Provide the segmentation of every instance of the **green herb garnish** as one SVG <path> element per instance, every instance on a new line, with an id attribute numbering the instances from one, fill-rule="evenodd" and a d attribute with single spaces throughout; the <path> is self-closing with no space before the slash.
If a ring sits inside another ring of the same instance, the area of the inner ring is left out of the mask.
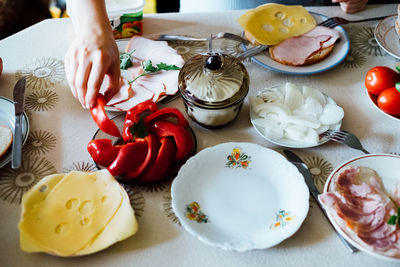
<path id="1" fill-rule="evenodd" d="M 147 136 L 148 134 L 147 129 L 146 131 L 146 126 L 142 118 L 141 120 L 140 118 L 139 122 L 133 124 L 130 128 L 130 132 L 132 133 L 133 137 L 133 139 L 139 138 L 143 138 Z"/>
<path id="2" fill-rule="evenodd" d="M 147 60 L 143 62 L 142 61 L 142 65 L 144 72 L 129 82 L 129 84 L 131 84 L 139 78 L 149 74 L 157 72 L 163 70 L 167 70 L 165 71 L 172 70 L 177 70 L 181 69 L 177 66 L 175 65 L 169 65 L 165 63 L 161 62 L 155 66 L 154 67 L 151 60 Z"/>
<path id="3" fill-rule="evenodd" d="M 133 65 L 132 62 L 131 57 L 134 51 L 136 50 L 132 50 L 132 51 L 128 53 L 126 52 L 122 52 L 120 55 L 120 69 L 126 69 L 132 66 Z"/>
<path id="4" fill-rule="evenodd" d="M 397 215 L 392 215 L 389 219 L 387 223 L 393 225 L 395 225 L 397 221 L 397 223 L 400 227 L 400 208 L 398 208 L 397 211 Z"/>

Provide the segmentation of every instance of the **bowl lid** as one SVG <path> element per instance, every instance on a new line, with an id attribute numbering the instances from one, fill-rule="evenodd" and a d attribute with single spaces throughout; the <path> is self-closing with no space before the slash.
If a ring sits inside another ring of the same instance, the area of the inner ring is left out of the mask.
<path id="1" fill-rule="evenodd" d="M 180 93 L 186 101 L 205 108 L 222 108 L 241 101 L 247 95 L 249 84 L 249 78 L 247 70 L 241 62 L 233 56 L 217 53 L 208 53 L 195 56 L 188 60 L 182 68 L 179 75 L 179 84 Z"/>

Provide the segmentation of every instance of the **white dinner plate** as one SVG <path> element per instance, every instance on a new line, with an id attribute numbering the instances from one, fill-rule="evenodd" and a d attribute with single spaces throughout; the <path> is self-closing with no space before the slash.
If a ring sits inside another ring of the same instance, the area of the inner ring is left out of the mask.
<path id="1" fill-rule="evenodd" d="M 323 144 L 329 141 L 329 138 L 325 137 L 320 137 L 318 144 L 313 144 L 291 140 L 286 138 L 282 138 L 278 140 L 277 139 L 273 139 L 267 136 L 264 131 L 263 127 L 254 122 L 258 119 L 263 119 L 257 113 L 253 111 L 253 107 L 250 105 L 250 119 L 253 126 L 260 135 L 265 139 L 270 142 L 283 147 L 296 148 L 306 148 L 318 146 Z M 342 122 L 342 120 L 337 123 L 330 126 L 329 130 L 340 130 Z M 336 102 L 330 97 L 324 93 L 323 94 L 326 98 L 327 103 L 336 104 Z M 276 88 L 279 90 L 283 90 L 286 88 L 281 85 L 277 85 L 270 88 Z"/>
<path id="2" fill-rule="evenodd" d="M 400 155 L 384 154 L 369 154 L 353 158 L 340 165 L 332 172 L 328 178 L 324 187 L 324 193 L 329 192 L 333 178 L 337 176 L 337 174 L 342 172 L 345 168 L 353 166 L 362 166 L 370 168 L 376 171 L 379 176 L 382 180 L 384 186 L 387 192 L 394 188 L 395 184 L 400 181 Z M 330 220 L 337 231 L 347 240 L 353 245 L 360 250 L 364 252 L 382 259 L 394 260 L 400 262 L 400 258 L 393 258 L 371 250 L 365 247 L 361 244 L 355 241 L 345 230 L 340 227 L 334 218 L 332 214 L 331 215 L 328 210 L 327 214 Z"/>
<path id="3" fill-rule="evenodd" d="M 15 122 L 14 107 L 14 102 L 11 100 L 7 98 L 0 96 L 0 125 L 7 125 L 12 131 L 14 133 Z M 22 132 L 23 144 L 25 143 L 28 137 L 29 129 L 29 121 L 27 116 L 25 112 L 23 113 L 22 122 Z M 11 147 L 9 151 L 4 157 L 5 158 L 0 159 L 0 168 L 1 168 L 11 161 Z"/>
<path id="4" fill-rule="evenodd" d="M 350 42 L 346 32 L 340 25 L 334 28 L 339 32 L 341 36 L 340 40 L 336 42 L 333 50 L 329 56 L 323 60 L 317 63 L 311 65 L 303 66 L 291 66 L 282 64 L 273 60 L 270 56 L 268 52 L 261 53 L 251 58 L 254 62 L 265 68 L 275 71 L 288 74 L 292 74 L 303 75 L 313 74 L 325 71 L 334 67 L 344 60 L 348 53 L 350 48 Z M 315 19 L 317 24 L 329 18 L 328 17 L 314 12 L 310 12 Z M 242 48 L 247 51 L 247 46 L 243 44 Z"/>
<path id="5" fill-rule="evenodd" d="M 374 32 L 375 38 L 380 47 L 393 57 L 400 59 L 400 40 L 395 30 L 395 22 L 397 18 L 397 14 L 393 16 L 390 16 L 380 21 L 376 27 Z"/>
<path id="6" fill-rule="evenodd" d="M 253 249 L 264 249 L 274 246 L 293 235 L 300 227 L 307 215 L 309 207 L 309 192 L 302 176 L 294 165 L 289 162 L 280 154 L 270 149 L 251 143 L 233 143 L 224 143 L 204 149 L 188 160 L 182 167 L 173 182 L 171 190 L 173 210 L 186 230 L 203 242 L 226 250 L 245 251 Z"/>

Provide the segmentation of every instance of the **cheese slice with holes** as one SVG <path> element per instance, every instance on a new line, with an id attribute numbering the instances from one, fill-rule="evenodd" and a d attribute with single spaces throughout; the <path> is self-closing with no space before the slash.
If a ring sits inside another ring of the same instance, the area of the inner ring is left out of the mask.
<path id="1" fill-rule="evenodd" d="M 126 192 L 106 169 L 91 173 L 73 171 L 68 174 L 58 174 L 45 177 L 25 194 L 22 200 L 21 220 L 19 224 L 21 249 L 28 252 L 44 252 L 61 256 L 72 256 L 83 255 L 96 252 L 132 235 L 137 232 L 137 223 Z"/>
<path id="2" fill-rule="evenodd" d="M 316 22 L 312 15 L 302 6 L 289 6 L 273 3 L 269 3 L 257 7 L 257 8 L 247 11 L 246 13 L 239 17 L 238 22 L 245 31 L 247 36 L 250 35 L 257 42 L 261 44 L 271 45 L 275 45 L 286 39 L 303 34 L 311 30 L 316 26 Z"/>

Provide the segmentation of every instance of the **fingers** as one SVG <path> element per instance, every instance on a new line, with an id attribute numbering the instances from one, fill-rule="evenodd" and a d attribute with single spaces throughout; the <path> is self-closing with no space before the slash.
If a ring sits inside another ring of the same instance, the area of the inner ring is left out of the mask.
<path id="1" fill-rule="evenodd" d="M 350 14 L 355 13 L 364 9 L 367 3 L 367 0 L 332 0 L 332 3 L 340 3 L 340 6 L 342 10 L 346 13 Z"/>
<path id="2" fill-rule="evenodd" d="M 107 102 L 110 101 L 113 96 L 119 91 L 120 87 L 120 70 L 119 65 L 115 64 L 112 64 L 110 67 L 108 75 L 109 77 L 110 82 L 108 90 L 105 93 L 105 98 Z"/>
<path id="3" fill-rule="evenodd" d="M 107 68 L 106 70 L 107 63 L 105 65 L 102 59 L 102 55 L 98 55 L 93 59 L 92 70 L 91 68 L 90 76 L 88 80 L 87 89 L 85 99 L 85 107 L 89 109 L 93 107 L 95 105 L 97 93 L 98 93 L 103 82 Z"/>

